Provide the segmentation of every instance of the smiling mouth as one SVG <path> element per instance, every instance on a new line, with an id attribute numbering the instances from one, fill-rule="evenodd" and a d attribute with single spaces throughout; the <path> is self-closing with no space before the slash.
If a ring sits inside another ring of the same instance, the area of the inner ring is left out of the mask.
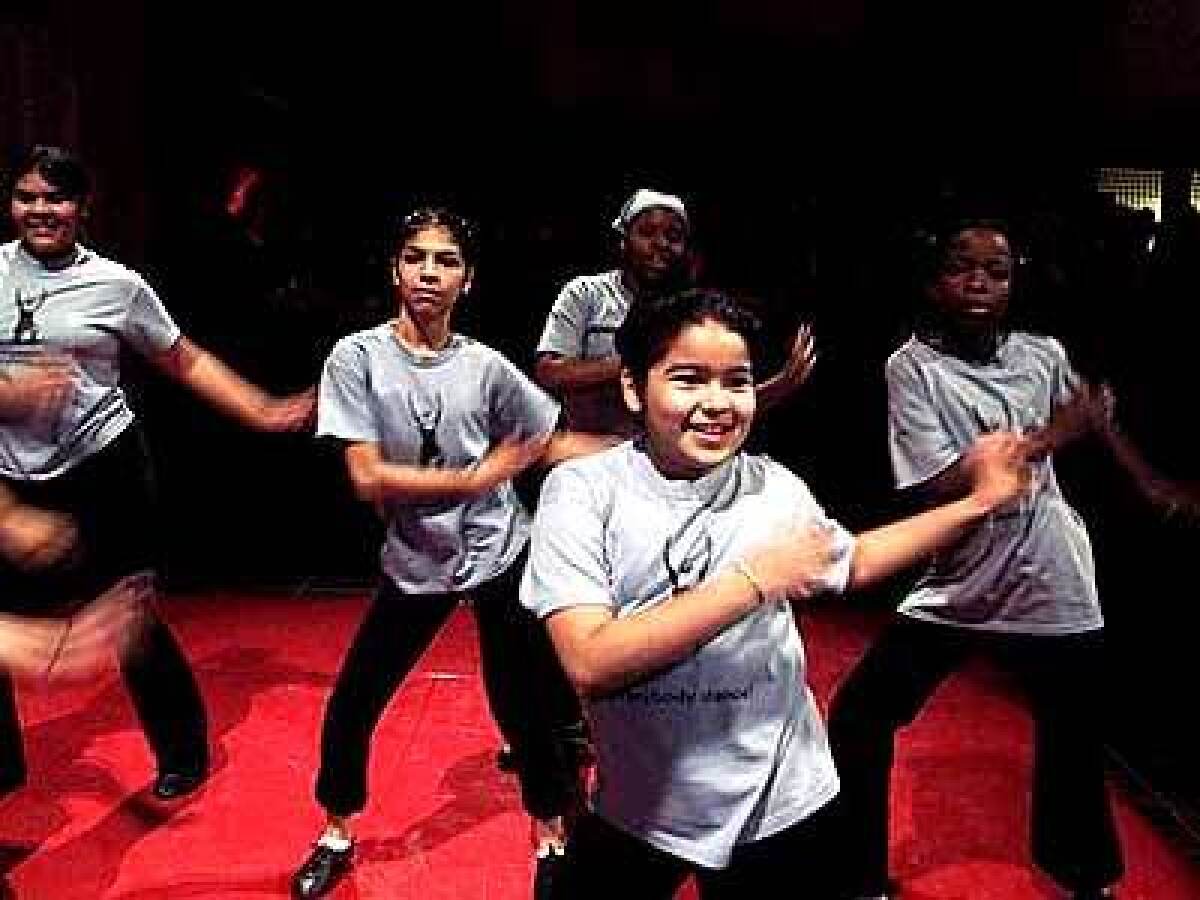
<path id="1" fill-rule="evenodd" d="M 702 440 L 714 441 L 723 439 L 734 433 L 736 427 L 732 425 L 711 425 L 701 426 L 691 425 L 686 430 L 695 434 Z"/>

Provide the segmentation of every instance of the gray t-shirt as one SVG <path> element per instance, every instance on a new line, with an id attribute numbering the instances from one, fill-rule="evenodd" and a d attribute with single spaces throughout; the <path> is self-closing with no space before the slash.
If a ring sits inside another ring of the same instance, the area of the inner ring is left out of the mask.
<path id="1" fill-rule="evenodd" d="M 572 359 L 590 360 L 615 357 L 614 335 L 629 311 L 632 295 L 622 281 L 620 270 L 615 270 L 599 274 L 576 277 L 562 288 L 551 310 L 537 348 L 539 353 L 551 353 Z M 564 398 L 566 425 L 574 430 L 597 433 L 630 435 L 638 428 L 623 402 L 615 378 L 613 383 L 571 392 Z"/>
<path id="2" fill-rule="evenodd" d="M 1091 548 L 1086 527 L 1060 491 L 1050 459 L 1035 464 L 1033 488 L 1020 503 L 990 516 L 954 547 L 934 557 L 922 578 L 900 606 L 901 613 L 926 620 L 991 631 L 1038 634 L 1067 634 L 1102 627 Z M 1046 424 L 1055 408 L 1070 399 L 1079 382 L 1061 345 L 1055 339 L 1016 332 L 1004 338 L 995 361 L 977 365 L 941 352 L 913 336 L 888 359 L 886 370 L 889 395 L 889 440 L 896 485 L 902 489 L 924 483 L 952 465 L 982 432 L 1000 429 L 1027 432 Z"/>
<path id="3" fill-rule="evenodd" d="M 734 846 L 766 837 L 808 816 L 837 794 L 838 781 L 817 707 L 805 681 L 804 650 L 792 611 L 788 604 L 767 603 L 696 650 L 691 657 L 622 691 L 588 703 L 600 773 L 593 808 L 609 822 L 674 855 L 708 867 L 725 867 Z M 606 606 L 621 619 L 669 599 L 674 585 L 684 589 L 723 569 L 791 524 L 815 523 L 832 529 L 839 551 L 824 580 L 829 590 L 842 590 L 848 578 L 854 538 L 825 515 L 801 480 L 766 457 L 741 454 L 696 481 L 664 479 L 637 443 L 629 441 L 603 453 L 562 464 L 548 476 L 539 502 L 521 595 L 523 604 L 543 618 L 565 608 L 584 605 Z"/>
<path id="4" fill-rule="evenodd" d="M 448 346 L 432 357 L 416 356 L 399 341 L 388 323 L 350 335 L 338 342 L 325 364 L 319 392 L 318 434 L 348 441 L 376 443 L 384 460 L 397 464 L 462 468 L 478 463 L 498 441 L 510 436 L 548 435 L 555 427 L 559 406 L 498 352 L 469 338 L 454 334 Z M 528 540 L 529 518 L 508 481 L 472 500 L 415 503 L 398 500 L 386 504 L 387 534 L 381 557 L 382 570 L 406 593 L 424 594 L 466 590 L 498 576 L 516 559 Z"/>
<path id="5" fill-rule="evenodd" d="M 74 384 L 69 402 L 56 415 L 0 423 L 0 473 L 12 479 L 45 480 L 61 474 L 112 442 L 133 420 L 134 416 L 120 385 L 120 349 L 124 343 L 145 356 L 167 350 L 177 341 L 181 333 L 154 291 L 138 273 L 80 246 L 75 261 L 62 269 L 50 271 L 13 241 L 0 246 L 0 377 L 12 377 L 47 358 L 47 354 L 66 355 L 71 362 Z"/>

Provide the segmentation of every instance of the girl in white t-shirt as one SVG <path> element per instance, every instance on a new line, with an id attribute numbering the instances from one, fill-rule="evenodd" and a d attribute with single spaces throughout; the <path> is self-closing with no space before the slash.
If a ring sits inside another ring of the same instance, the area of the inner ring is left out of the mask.
<path id="1" fill-rule="evenodd" d="M 323 718 L 316 798 L 326 817 L 320 837 L 292 879 L 292 895 L 311 899 L 327 894 L 353 865 L 353 819 L 365 806 L 372 734 L 394 693 L 464 595 L 469 596 L 478 625 L 484 682 L 491 710 L 511 746 L 525 807 L 531 816 L 540 872 L 561 852 L 565 817 L 576 805 L 576 768 L 547 718 L 543 695 L 565 679 L 543 633 L 516 599 L 530 522 L 513 488 L 512 478 L 535 463 L 547 463 L 557 455 L 605 445 L 556 430 L 559 405 L 497 351 L 452 330 L 453 315 L 474 279 L 477 243 L 474 226 L 448 208 L 414 209 L 401 223 L 391 267 L 397 317 L 339 340 L 326 363 L 319 391 L 318 434 L 341 443 L 348 476 L 357 496 L 377 509 L 387 528 L 381 555 L 382 580 L 341 666 Z"/>
<path id="2" fill-rule="evenodd" d="M 559 467 L 547 478 L 537 512 L 521 600 L 545 620 L 560 660 L 589 707 L 597 756 L 597 785 L 591 809 L 573 831 L 551 895 L 560 898 L 668 898 L 693 873 L 705 899 L 754 896 L 788 882 L 803 887 L 806 896 L 827 897 L 823 872 L 828 853 L 822 809 L 838 789 L 815 701 L 804 683 L 803 648 L 788 601 L 871 583 L 950 543 L 991 511 L 1014 500 L 1027 486 L 1029 442 L 1005 432 L 981 440 L 970 456 L 971 491 L 963 498 L 914 518 L 853 537 L 823 513 L 801 480 L 770 459 L 740 453 L 755 417 L 754 363 L 762 343 L 761 325 L 740 304 L 717 291 L 692 291 L 635 305 L 617 335 L 624 401 L 641 420 L 644 437 Z"/>
<path id="3" fill-rule="evenodd" d="M 81 162 L 64 148 L 38 146 L 16 165 L 8 207 L 17 239 L 0 245 L 0 482 L 24 506 L 51 510 L 72 520 L 77 536 L 70 556 L 33 570 L 0 557 L 0 610 L 19 616 L 88 615 L 88 605 L 116 590 L 138 597 L 159 563 L 155 494 L 143 434 L 121 385 L 122 353 L 133 349 L 163 373 L 237 421 L 258 431 L 294 431 L 308 428 L 316 402 L 312 392 L 276 399 L 248 382 L 182 334 L 152 286 L 136 272 L 81 245 L 80 235 L 91 201 L 91 177 Z M 206 715 L 199 687 L 175 636 L 150 603 L 141 615 L 139 640 L 119 643 L 121 672 L 158 765 L 152 791 L 158 799 L 173 800 L 195 791 L 208 775 L 209 753 Z M 0 795 L 21 785 L 28 776 L 13 687 L 0 669 Z"/>

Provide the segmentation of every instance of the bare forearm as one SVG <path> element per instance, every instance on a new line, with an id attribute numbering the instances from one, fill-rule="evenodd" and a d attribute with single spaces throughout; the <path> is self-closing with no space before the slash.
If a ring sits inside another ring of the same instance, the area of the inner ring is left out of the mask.
<path id="1" fill-rule="evenodd" d="M 558 629 L 554 617 L 549 620 L 551 633 L 568 674 L 576 688 L 587 697 L 610 693 L 684 659 L 709 640 L 756 609 L 762 601 L 757 591 L 747 578 L 735 570 L 730 570 L 647 610 L 622 619 L 607 619 L 588 628 L 582 634 L 573 629 Z"/>
<path id="2" fill-rule="evenodd" d="M 356 490 L 360 498 L 372 502 L 401 501 L 417 503 L 443 501 L 457 501 L 471 498 L 479 492 L 471 470 L 434 468 L 380 462 L 370 466 L 370 471 L 354 478 Z"/>
<path id="3" fill-rule="evenodd" d="M 611 448 L 623 439 L 616 436 L 570 431 L 558 431 L 551 435 L 545 452 L 539 461 L 541 465 L 548 468 L 570 459 L 595 454 Z"/>
<path id="4" fill-rule="evenodd" d="M 758 407 L 762 410 L 768 409 L 778 404 L 792 393 L 796 386 L 789 380 L 784 372 L 779 372 L 756 386 L 756 396 Z"/>
<path id="5" fill-rule="evenodd" d="M 544 356 L 537 362 L 535 374 L 539 383 L 548 390 L 559 393 L 592 388 L 602 385 L 615 384 L 619 376 L 620 362 L 618 357 L 609 357 L 598 359 L 578 359 L 555 356 Z"/>
<path id="6" fill-rule="evenodd" d="M 906 519 L 857 535 L 848 588 L 853 589 L 865 587 L 886 578 L 955 543 L 971 528 L 979 523 L 989 510 L 973 498 L 968 496 Z"/>
<path id="7" fill-rule="evenodd" d="M 153 358 L 157 365 L 170 376 L 191 390 L 219 411 L 251 427 L 258 427 L 270 397 L 260 389 L 244 379 L 212 354 L 183 336 L 170 349 Z"/>

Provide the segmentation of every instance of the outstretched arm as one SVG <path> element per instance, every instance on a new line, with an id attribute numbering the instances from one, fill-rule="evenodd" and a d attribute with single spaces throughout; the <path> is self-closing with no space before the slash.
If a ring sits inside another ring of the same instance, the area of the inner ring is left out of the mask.
<path id="1" fill-rule="evenodd" d="M 914 516 L 858 535 L 847 589 L 861 588 L 880 581 L 953 544 L 992 511 L 1016 500 L 1030 485 L 1031 473 L 1028 463 L 1031 451 L 1028 438 L 1006 432 L 997 432 L 981 436 L 949 471 L 940 476 L 934 490 L 942 495 L 941 504 Z"/>
<path id="2" fill-rule="evenodd" d="M 1035 457 L 1045 456 L 1065 446 L 1085 434 L 1094 434 L 1105 446 L 1114 460 L 1127 474 L 1143 497 L 1167 518 L 1184 517 L 1191 519 L 1200 518 L 1200 497 L 1197 492 L 1164 477 L 1151 465 L 1140 450 L 1118 426 L 1115 416 L 1116 397 L 1108 385 L 1092 386 L 1084 383 L 1070 401 L 1057 409 L 1047 425 L 1030 436 Z"/>
<path id="3" fill-rule="evenodd" d="M 171 347 L 149 357 L 158 368 L 205 400 L 223 413 L 256 430 L 274 432 L 299 431 L 310 427 L 315 414 L 315 388 L 284 398 L 274 397 L 244 379 L 211 353 L 182 336 Z"/>
<path id="4" fill-rule="evenodd" d="M 697 648 L 765 603 L 808 597 L 826 589 L 830 571 L 837 563 L 838 549 L 832 532 L 815 525 L 787 530 L 699 584 L 633 614 L 617 618 L 611 606 L 600 602 L 571 606 L 551 613 L 546 620 L 554 646 L 572 683 L 585 697 L 608 694 L 687 657 Z M 954 542 L 992 510 L 1013 500 L 1029 485 L 1025 440 L 1009 433 L 984 436 L 962 461 L 971 487 L 968 496 L 917 516 L 859 535 L 853 550 L 848 587 L 858 588 L 879 580 Z M 534 539 L 552 546 L 553 535 Z M 581 501 L 577 507 L 586 514 L 587 504 Z M 537 560 L 530 561 L 536 577 Z"/>
<path id="5" fill-rule="evenodd" d="M 535 365 L 535 378 L 540 385 L 552 393 L 559 395 L 608 385 L 616 387 L 620 372 L 620 359 L 616 356 L 593 359 L 574 358 L 555 353 L 541 353 Z"/>

